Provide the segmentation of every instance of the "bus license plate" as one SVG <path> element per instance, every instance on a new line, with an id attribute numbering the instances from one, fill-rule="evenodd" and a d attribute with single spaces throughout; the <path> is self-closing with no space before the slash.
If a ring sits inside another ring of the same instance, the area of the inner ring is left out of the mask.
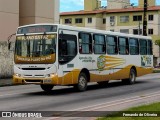
<path id="1" fill-rule="evenodd" d="M 43 80 L 43 83 L 51 83 L 53 81 L 49 80 Z"/>

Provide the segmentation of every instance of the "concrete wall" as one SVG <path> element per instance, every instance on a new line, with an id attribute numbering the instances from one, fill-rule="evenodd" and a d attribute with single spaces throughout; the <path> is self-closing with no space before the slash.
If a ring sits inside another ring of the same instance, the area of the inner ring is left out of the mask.
<path id="1" fill-rule="evenodd" d="M 0 41 L 6 41 L 9 35 L 10 35 L 16 32 L 16 29 L 19 25 L 19 0 L 0 0 Z"/>
<path id="2" fill-rule="evenodd" d="M 20 25 L 32 24 L 37 23 L 59 23 L 59 0 L 20 0 Z"/>
<path id="3" fill-rule="evenodd" d="M 108 0 L 107 3 L 107 9 L 119 9 L 127 7 L 129 7 L 130 3 L 130 0 Z"/>
<path id="4" fill-rule="evenodd" d="M 7 39 L 11 34 L 15 33 L 17 28 L 19 25 L 19 0 L 0 0 L 0 79 L 3 78 L 7 78 L 12 76 L 13 74 L 13 53 L 8 51 Z"/>
<path id="5" fill-rule="evenodd" d="M 8 50 L 8 46 L 7 42 L 3 41 L 1 41 L 0 44 L 0 79 L 4 78 L 8 78 L 12 76 L 13 74 L 13 52 L 9 51 Z"/>

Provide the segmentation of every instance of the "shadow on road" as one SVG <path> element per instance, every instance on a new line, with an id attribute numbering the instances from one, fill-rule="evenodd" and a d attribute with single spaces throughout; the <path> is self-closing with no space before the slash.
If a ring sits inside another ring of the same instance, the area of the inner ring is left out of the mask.
<path id="1" fill-rule="evenodd" d="M 77 93 L 75 94 L 80 93 L 85 93 L 83 92 L 79 92 L 75 89 L 72 87 L 67 87 L 69 88 L 65 87 L 67 88 L 56 89 L 52 88 L 54 89 L 50 92 L 46 92 L 42 91 L 38 92 L 25 93 L 25 94 L 31 96 L 29 95 L 38 96 L 55 96 L 53 95 L 57 96 L 62 95 L 67 95 Z M 136 83 L 132 85 L 127 85 L 121 82 L 122 81 L 118 81 L 116 82 L 110 82 L 107 84 L 102 86 L 97 84 L 88 85 L 87 90 L 84 92 L 97 90 L 104 89 L 111 89 L 117 87 L 122 87 L 133 86 L 138 85 L 144 83 L 142 84 L 150 82 L 148 81 L 136 81 Z M 136 87 L 134 87 L 132 88 L 136 89 Z"/>

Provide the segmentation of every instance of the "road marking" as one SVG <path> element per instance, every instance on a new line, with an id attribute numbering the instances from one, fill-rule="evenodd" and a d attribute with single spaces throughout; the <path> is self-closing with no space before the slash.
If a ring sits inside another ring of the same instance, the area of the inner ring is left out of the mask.
<path id="1" fill-rule="evenodd" d="M 156 96 L 160 96 L 160 91 L 156 92 L 155 92 L 148 94 L 144 94 L 142 98 L 142 96 L 136 96 L 128 98 L 117 100 L 109 102 L 99 104 L 91 106 L 84 107 L 76 109 L 70 110 L 73 111 L 77 111 L 84 110 L 85 108 L 85 110 L 89 108 L 98 107 L 99 106 L 103 106 L 107 104 L 109 104 L 109 106 L 113 106 L 114 104 L 117 105 L 118 103 L 116 102 L 120 102 L 120 103 L 120 104 L 129 102 L 134 101 L 135 101 L 148 98 Z M 120 101 L 125 101 L 123 102 Z"/>
<path id="2" fill-rule="evenodd" d="M 93 111 L 104 108 L 114 106 L 121 104 L 123 104 L 135 101 L 142 100 L 148 98 L 154 97 L 156 96 L 160 96 L 160 91 L 156 92 L 154 92 L 149 94 L 145 94 L 142 96 L 136 96 L 124 99 L 117 100 L 113 101 L 100 104 L 98 104 L 90 106 L 80 108 L 71 110 L 68 110 L 72 112 L 73 111 L 79 111 L 79 113 L 85 111 Z M 52 117 L 52 120 L 60 119 L 62 117 Z M 71 113 L 66 115 L 69 116 L 67 117 L 74 115 L 78 113 Z M 66 113 L 64 112 L 60 113 L 58 113 L 62 115 Z"/>

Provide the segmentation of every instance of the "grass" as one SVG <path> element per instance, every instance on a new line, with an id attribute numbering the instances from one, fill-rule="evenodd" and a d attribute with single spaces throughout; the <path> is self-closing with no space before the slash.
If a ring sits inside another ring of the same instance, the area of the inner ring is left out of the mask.
<path id="1" fill-rule="evenodd" d="M 137 107 L 136 107 L 123 111 L 107 116 L 108 117 L 99 118 L 96 120 L 160 120 L 160 106 L 160 102 L 158 103 L 154 103 L 149 105 L 145 105 Z M 159 117 L 150 117 L 152 116 L 148 117 L 144 116 L 145 117 L 122 117 L 123 115 L 123 113 L 127 113 L 128 115 L 128 113 L 132 114 L 136 113 L 138 116 L 141 112 L 143 116 L 144 115 L 146 115 L 145 113 L 153 114 L 151 113 L 153 113 L 158 115 Z"/>
<path id="2" fill-rule="evenodd" d="M 160 69 L 155 69 L 157 70 L 153 70 L 153 73 L 160 73 Z"/>

